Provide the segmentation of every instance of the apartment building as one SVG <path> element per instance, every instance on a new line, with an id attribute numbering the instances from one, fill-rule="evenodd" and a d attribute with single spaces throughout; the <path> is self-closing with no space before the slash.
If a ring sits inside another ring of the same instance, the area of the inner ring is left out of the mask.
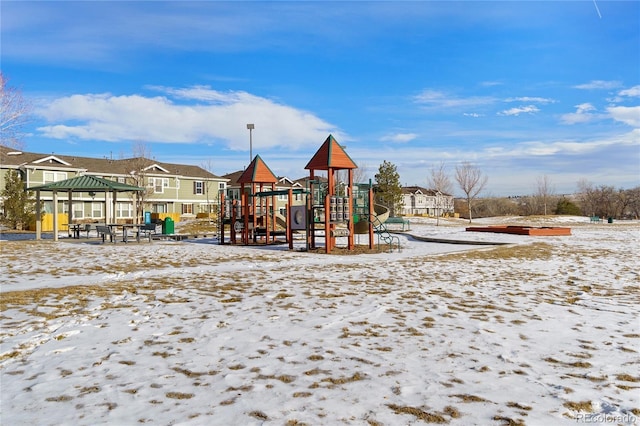
<path id="1" fill-rule="evenodd" d="M 7 173 L 12 169 L 20 173 L 26 188 L 33 187 L 84 175 L 90 175 L 146 188 L 142 196 L 143 210 L 155 213 L 167 213 L 185 219 L 195 217 L 200 213 L 218 212 L 219 192 L 226 190 L 228 180 L 197 166 L 162 162 L 141 157 L 124 159 L 96 158 L 19 151 L 0 145 L 0 188 L 4 188 Z M 41 196 L 45 213 L 52 213 L 56 207 L 59 213 L 68 213 L 71 207 L 73 211 L 72 216 L 75 220 L 86 222 L 100 222 L 113 215 L 107 210 L 114 207 L 98 194 L 90 192 L 73 194 L 72 207 L 65 193 L 58 194 L 58 206 L 53 205 L 52 193 L 42 192 Z M 116 218 L 122 222 L 132 221 L 136 211 L 133 198 L 118 200 L 116 207 Z"/>
<path id="2" fill-rule="evenodd" d="M 417 186 L 407 186 L 402 187 L 403 199 L 402 203 L 401 214 L 407 216 L 434 216 L 452 214 L 454 213 L 454 197 L 448 194 L 444 194 L 433 190 L 424 188 Z"/>

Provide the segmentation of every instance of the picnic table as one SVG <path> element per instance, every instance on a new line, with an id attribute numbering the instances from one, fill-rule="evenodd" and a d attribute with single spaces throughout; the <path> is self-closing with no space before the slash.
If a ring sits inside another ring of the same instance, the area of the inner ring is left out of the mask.
<path id="1" fill-rule="evenodd" d="M 68 224 L 69 237 L 73 237 L 75 239 L 79 239 L 80 237 L 80 232 L 84 227 L 84 225 L 79 223 L 70 223 L 72 224 Z"/>
<path id="2" fill-rule="evenodd" d="M 91 224 L 87 223 L 72 223 L 70 224 L 65 224 L 68 228 L 68 234 L 70 238 L 79 239 L 81 232 L 87 232 L 87 238 L 89 238 L 89 233 L 91 229 Z"/>
<path id="3" fill-rule="evenodd" d="M 117 227 L 122 228 L 122 241 L 126 243 L 129 241 L 129 233 L 135 234 L 137 242 L 140 242 L 140 237 L 141 231 L 140 233 L 141 228 L 145 226 L 145 224 L 106 224 L 114 235 Z"/>
<path id="4" fill-rule="evenodd" d="M 143 234 L 149 238 L 149 241 L 151 241 L 151 235 L 156 233 L 156 224 L 151 223 L 149 224 L 106 224 L 109 230 L 109 234 L 113 242 L 115 236 L 117 228 L 122 228 L 122 241 L 126 243 L 129 242 L 129 237 L 135 235 L 136 241 L 140 242 L 141 235 Z"/>

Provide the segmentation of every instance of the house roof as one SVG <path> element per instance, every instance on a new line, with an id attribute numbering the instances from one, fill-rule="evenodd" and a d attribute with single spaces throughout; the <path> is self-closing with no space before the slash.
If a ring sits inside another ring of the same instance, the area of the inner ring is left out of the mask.
<path id="1" fill-rule="evenodd" d="M 139 187 L 105 179 L 90 175 L 84 175 L 68 179 L 54 182 L 34 187 L 28 188 L 28 190 L 53 191 L 91 192 L 138 192 L 146 190 Z"/>
<path id="2" fill-rule="evenodd" d="M 328 170 L 329 168 L 334 169 L 354 169 L 358 168 L 357 166 L 332 135 L 329 135 L 323 144 L 305 167 L 308 170 Z"/>
<path id="3" fill-rule="evenodd" d="M 293 180 L 285 176 L 280 176 L 282 177 L 278 177 L 277 187 L 282 188 L 282 187 L 289 188 L 287 187 L 296 188 L 302 188 L 304 187 L 301 183 L 297 181 L 293 181 Z"/>
<path id="4" fill-rule="evenodd" d="M 238 183 L 276 183 L 278 179 L 269 168 L 259 155 L 256 155 L 248 167 L 237 180 Z"/>
<path id="5" fill-rule="evenodd" d="M 239 170 L 234 172 L 223 175 L 222 177 L 229 180 L 228 182 L 228 186 L 240 185 L 239 184 L 238 179 L 241 177 L 244 172 L 243 170 Z"/>
<path id="6" fill-rule="evenodd" d="M 401 191 L 405 194 L 421 194 L 431 196 L 435 196 L 437 195 L 437 191 L 418 186 L 403 186 Z M 445 193 L 441 193 L 441 195 L 446 196 L 450 196 L 450 194 Z"/>
<path id="7" fill-rule="evenodd" d="M 109 176 L 129 176 L 132 171 L 138 171 L 144 169 L 148 175 L 163 175 L 210 179 L 223 179 L 218 176 L 198 166 L 162 162 L 141 157 L 122 159 L 96 158 L 65 155 L 36 153 L 19 151 L 0 145 L 0 163 L 4 167 L 31 167 L 44 168 L 48 165 L 57 170 L 67 170 L 76 172 L 80 171 L 86 174 Z"/>

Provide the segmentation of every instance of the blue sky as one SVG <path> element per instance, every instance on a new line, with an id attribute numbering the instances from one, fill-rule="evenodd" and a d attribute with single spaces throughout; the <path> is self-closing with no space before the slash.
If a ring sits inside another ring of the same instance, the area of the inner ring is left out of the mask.
<path id="1" fill-rule="evenodd" d="M 277 175 L 299 178 L 309 174 L 303 168 L 329 134 L 333 134 L 370 179 L 385 159 L 396 165 L 403 184 L 427 186 L 431 169 L 444 162 L 452 177 L 456 164 L 471 162 L 490 178 L 483 195 L 521 195 L 535 192 L 537 180 L 547 174 L 557 193 L 573 193 L 579 180 L 631 189 L 640 183 L 640 1 L 530 1 L 296 2 L 48 1 L 2 1 L 1 5 L 1 67 L 11 86 L 20 88 L 34 106 L 34 118 L 26 130 L 25 151 L 101 157 L 131 157 L 134 145 L 142 144 L 159 161 L 205 165 L 220 175 L 245 168 L 250 161 L 248 123 L 253 123 L 253 155 L 259 154 Z"/>

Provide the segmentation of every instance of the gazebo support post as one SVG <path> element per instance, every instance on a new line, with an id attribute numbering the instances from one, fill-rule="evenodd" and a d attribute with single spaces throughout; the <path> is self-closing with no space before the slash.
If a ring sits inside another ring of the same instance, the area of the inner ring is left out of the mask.
<path id="1" fill-rule="evenodd" d="M 68 237 L 71 237 L 71 225 L 73 222 L 73 213 L 72 196 L 72 192 L 70 189 L 67 193 L 68 205 L 68 223 L 67 225 Z"/>
<path id="2" fill-rule="evenodd" d="M 54 241 L 58 241 L 58 229 L 59 225 L 58 210 L 58 198 L 57 191 L 53 191 L 53 225 Z"/>
<path id="3" fill-rule="evenodd" d="M 114 190 L 112 194 L 112 222 L 113 224 L 117 224 L 117 215 L 116 211 L 117 205 L 117 192 Z"/>
<path id="4" fill-rule="evenodd" d="M 36 240 L 40 240 L 41 239 L 42 227 L 42 217 L 41 212 L 42 210 L 41 205 L 40 190 L 37 190 L 36 193 Z"/>

